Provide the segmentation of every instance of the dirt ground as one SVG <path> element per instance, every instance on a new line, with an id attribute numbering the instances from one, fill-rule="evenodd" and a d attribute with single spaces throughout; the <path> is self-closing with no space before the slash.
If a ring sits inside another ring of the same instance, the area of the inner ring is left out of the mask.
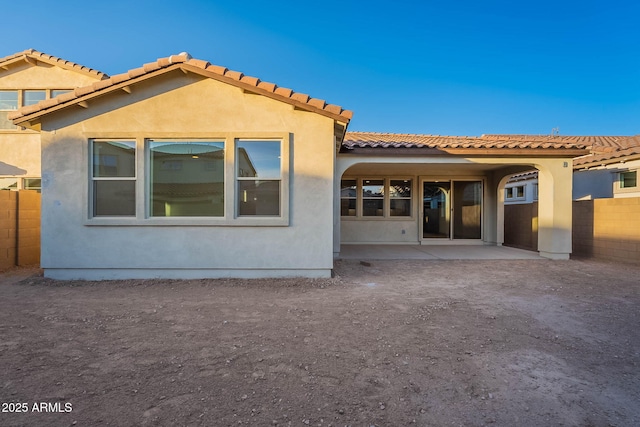
<path id="1" fill-rule="evenodd" d="M 37 270 L 12 270 L 0 276 L 0 426 L 127 426 L 131 425 L 278 426 L 640 426 L 640 266 L 586 261 L 538 261 L 371 261 L 371 266 L 355 261 L 337 262 L 335 279 L 154 281 L 58 282 L 42 278 Z"/>

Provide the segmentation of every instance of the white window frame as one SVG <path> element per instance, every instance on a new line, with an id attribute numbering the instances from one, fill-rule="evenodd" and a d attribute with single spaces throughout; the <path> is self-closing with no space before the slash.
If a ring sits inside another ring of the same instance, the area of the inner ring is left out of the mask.
<path id="1" fill-rule="evenodd" d="M 259 226 L 289 226 L 290 218 L 290 149 L 294 134 L 281 132 L 230 132 L 216 133 L 138 132 L 134 134 L 119 132 L 109 132 L 98 134 L 88 133 L 84 135 L 89 143 L 84 147 L 91 147 L 92 140 L 136 140 L 136 217 L 93 217 L 91 212 L 93 200 L 92 187 L 92 148 L 88 149 L 86 154 L 89 160 L 86 164 L 84 172 L 86 177 L 83 200 L 88 209 L 88 215 L 83 224 L 89 226 Z M 150 176 L 148 140 L 217 140 L 225 142 L 224 165 L 224 217 L 151 217 L 149 188 Z M 236 161 L 235 157 L 237 140 L 280 140 L 281 147 L 280 216 L 236 216 Z"/>
<path id="2" fill-rule="evenodd" d="M 635 193 L 640 192 L 640 186 L 638 182 L 638 177 L 640 169 L 628 169 L 626 170 L 619 170 L 616 174 L 616 180 L 614 188 L 614 194 L 619 195 L 624 195 L 630 193 Z M 632 187 L 622 187 L 623 180 L 622 175 L 626 173 L 636 173 L 636 185 Z"/>
<path id="3" fill-rule="evenodd" d="M 246 142 L 252 143 L 271 142 L 280 144 L 280 175 L 277 179 L 269 177 L 262 179 L 254 177 L 240 177 L 240 163 L 238 159 L 234 162 L 234 195 L 233 199 L 234 207 L 234 218 L 238 219 L 251 218 L 280 218 L 283 213 L 283 206 L 282 202 L 283 190 L 282 182 L 283 170 L 283 144 L 283 140 L 278 138 L 235 138 L 233 148 L 237 158 L 238 147 L 239 143 Z M 241 215 L 238 195 L 239 185 L 240 181 L 277 181 L 279 189 L 279 215 Z"/>
<path id="4" fill-rule="evenodd" d="M 340 216 L 341 220 L 375 221 L 379 221 L 383 220 L 388 221 L 406 221 L 415 219 L 416 181 L 415 176 L 374 176 L 366 175 L 365 177 L 359 176 L 343 176 L 340 180 L 356 180 L 356 216 Z M 368 180 L 382 180 L 384 185 L 383 208 L 383 216 L 367 216 L 363 215 L 363 202 L 364 200 L 362 188 Z M 391 180 L 408 180 L 411 184 L 411 197 L 407 198 L 395 198 L 398 200 L 410 200 L 410 215 L 406 216 L 391 216 L 390 208 L 391 200 L 389 188 Z"/>
<path id="5" fill-rule="evenodd" d="M 138 162 L 139 156 L 136 138 L 94 138 L 89 140 L 89 168 L 88 173 L 89 183 L 88 190 L 89 196 L 87 205 L 89 213 L 89 218 L 97 220 L 102 219 L 117 219 L 124 218 L 128 219 L 135 218 L 139 212 L 138 205 L 139 192 L 138 189 Z M 94 142 L 134 142 L 134 164 L 136 165 L 133 177 L 95 177 L 93 169 L 94 165 Z M 95 191 L 94 181 L 134 181 L 135 200 L 134 211 L 134 215 L 110 216 L 104 215 L 96 216 L 94 211 Z"/>
<path id="6" fill-rule="evenodd" d="M 508 187 L 505 188 L 505 200 L 512 201 L 521 201 L 526 199 L 526 184 L 521 184 L 523 185 L 512 185 Z M 522 196 L 518 196 L 518 188 L 522 188 Z M 511 196 L 509 196 L 509 193 L 511 193 Z"/>
<path id="7" fill-rule="evenodd" d="M 17 94 L 17 110 L 25 105 L 25 98 L 26 100 L 25 92 L 32 91 L 41 91 L 45 93 L 45 97 L 44 100 L 50 99 L 54 97 L 53 94 L 54 91 L 60 91 L 69 92 L 74 89 L 62 89 L 53 88 L 55 89 L 41 88 L 35 87 L 33 88 L 22 88 L 18 89 L 14 88 L 4 88 L 0 89 L 1 91 L 16 92 Z M 15 126 L 11 128 L 0 128 L 0 132 L 9 133 L 21 132 L 30 133 L 34 133 L 38 132 L 21 126 Z M 10 110 L 2 109 L 3 112 L 9 111 L 17 111 L 15 110 Z"/>
<path id="8" fill-rule="evenodd" d="M 224 218 L 224 212 L 222 216 L 187 216 L 183 217 L 175 216 L 152 216 L 152 197 L 151 190 L 152 186 L 151 149 L 151 143 L 156 142 L 172 142 L 179 143 L 206 142 L 215 142 L 223 144 L 223 163 L 226 163 L 226 157 L 227 143 L 224 138 L 146 138 L 144 142 L 145 160 L 144 164 L 146 181 L 144 194 L 145 196 L 145 218 L 150 219 L 180 218 L 187 221 L 193 218 L 197 220 L 204 219 L 210 219 Z M 226 191 L 223 190 L 223 211 L 226 212 L 227 196 Z M 182 160 L 180 162 L 173 165 L 175 171 L 181 171 L 183 167 Z M 227 176 L 223 173 L 223 188 L 225 188 Z"/>
<path id="9" fill-rule="evenodd" d="M 5 179 L 10 180 L 16 180 L 16 187 L 9 191 L 28 190 L 32 190 L 40 192 L 42 187 L 31 188 L 27 188 L 26 181 L 30 179 L 41 179 L 40 177 L 34 176 L 29 176 L 23 177 L 25 176 L 5 175 L 0 175 L 0 181 Z"/>
<path id="10" fill-rule="evenodd" d="M 14 89 L 2 89 L 0 92 L 9 92 L 16 93 L 16 108 L 12 109 L 1 108 L 0 111 L 4 114 L 8 114 L 13 111 L 16 111 L 21 105 L 21 91 Z M 15 132 L 20 130 L 20 127 L 14 126 L 10 128 L 0 128 L 0 132 Z"/>

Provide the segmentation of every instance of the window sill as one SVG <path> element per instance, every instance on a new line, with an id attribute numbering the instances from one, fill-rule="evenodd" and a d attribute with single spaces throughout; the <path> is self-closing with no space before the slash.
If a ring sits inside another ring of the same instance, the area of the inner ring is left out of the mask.
<path id="1" fill-rule="evenodd" d="M 229 220 L 222 218 L 188 218 L 184 217 L 180 218 L 149 218 L 145 219 L 129 218 L 106 217 L 102 218 L 95 218 L 84 221 L 84 226 L 124 226 L 145 227 L 149 226 L 156 227 L 231 227 L 239 226 L 248 227 L 284 227 L 289 226 L 288 218 L 282 217 L 260 217 L 250 218 L 242 217 Z"/>
<path id="2" fill-rule="evenodd" d="M 386 217 L 380 216 L 373 217 L 375 216 L 368 217 L 340 216 L 341 220 L 356 221 L 384 221 L 382 220 L 390 221 L 411 221 L 415 220 L 415 216 L 390 216 Z"/>

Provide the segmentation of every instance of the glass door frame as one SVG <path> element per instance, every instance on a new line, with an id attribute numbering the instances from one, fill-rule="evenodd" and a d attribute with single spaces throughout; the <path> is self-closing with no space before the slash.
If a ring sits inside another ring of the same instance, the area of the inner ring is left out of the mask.
<path id="1" fill-rule="evenodd" d="M 485 208 L 485 195 L 486 185 L 485 178 L 481 176 L 453 177 L 430 176 L 419 176 L 417 181 L 419 186 L 419 195 L 418 236 L 420 244 L 479 243 L 484 242 Z M 481 182 L 480 217 L 480 238 L 474 239 L 458 239 L 454 238 L 454 229 L 455 219 L 454 206 L 455 200 L 453 200 L 456 182 Z M 449 212 L 449 237 L 424 237 L 424 183 L 434 183 L 436 182 L 445 182 L 449 183 L 450 191 L 449 200 L 447 201 Z"/>

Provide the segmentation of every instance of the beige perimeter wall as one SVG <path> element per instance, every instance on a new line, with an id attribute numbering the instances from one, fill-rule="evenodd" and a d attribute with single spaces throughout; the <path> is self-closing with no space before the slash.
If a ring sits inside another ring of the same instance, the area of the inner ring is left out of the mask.
<path id="1" fill-rule="evenodd" d="M 19 192 L 11 191 L 0 191 L 0 271 L 17 265 L 22 266 L 39 265 L 40 261 L 40 194 L 34 191 L 24 190 Z"/>
<path id="2" fill-rule="evenodd" d="M 615 199 L 611 198 L 580 201 L 574 201 L 573 206 L 573 254 L 579 256 L 623 261 L 628 262 L 640 262 L 640 198 L 629 198 Z"/>

